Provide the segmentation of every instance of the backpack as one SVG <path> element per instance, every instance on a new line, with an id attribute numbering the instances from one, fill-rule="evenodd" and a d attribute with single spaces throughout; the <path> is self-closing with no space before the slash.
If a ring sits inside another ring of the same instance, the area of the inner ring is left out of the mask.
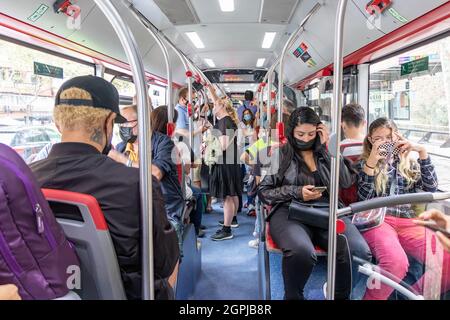
<path id="1" fill-rule="evenodd" d="M 78 258 L 71 244 L 69 243 L 41 191 L 30 169 L 19 155 L 12 148 L 0 143 L 0 284 L 15 284 L 19 289 L 19 293 L 22 299 L 54 299 L 66 295 L 76 272 L 80 270 Z"/>

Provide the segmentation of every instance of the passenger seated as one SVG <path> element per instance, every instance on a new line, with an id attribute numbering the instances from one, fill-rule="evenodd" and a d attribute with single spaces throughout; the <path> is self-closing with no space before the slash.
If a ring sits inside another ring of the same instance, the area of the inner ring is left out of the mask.
<path id="1" fill-rule="evenodd" d="M 3 284 L 5 285 L 0 285 L 0 300 L 21 300 L 21 298 L 18 292 L 18 288 L 15 285 L 11 284 Z"/>
<path id="2" fill-rule="evenodd" d="M 106 156 L 110 150 L 113 131 L 113 123 L 127 121 L 119 113 L 119 95 L 114 86 L 102 78 L 91 76 L 80 76 L 67 81 L 62 85 L 56 96 L 54 112 L 55 123 L 62 135 L 62 142 L 54 145 L 47 159 L 33 163 L 30 166 L 42 188 L 57 189 L 92 195 L 96 198 L 104 214 L 116 252 L 126 293 L 128 299 L 141 299 L 141 245 L 139 170 L 120 164 Z M 179 258 L 179 254 L 175 230 L 171 226 L 167 219 L 159 181 L 153 177 L 152 187 L 153 195 L 153 223 L 155 282 L 155 298 L 160 299 L 173 298 L 173 293 L 166 279 L 172 274 Z"/>
<path id="3" fill-rule="evenodd" d="M 361 146 L 350 146 L 344 149 L 341 156 L 352 158 L 357 157 L 361 155 L 363 150 L 362 143 L 365 137 L 365 128 L 367 123 L 365 119 L 365 113 L 363 108 L 358 104 L 348 104 L 343 107 L 342 112 L 342 118 L 341 125 L 344 135 L 345 139 L 341 141 L 341 146 L 361 143 Z"/>
<path id="4" fill-rule="evenodd" d="M 394 122 L 385 118 L 379 118 L 370 125 L 368 134 L 364 141 L 364 148 L 362 158 L 359 164 L 358 189 L 358 197 L 360 201 L 381 197 L 419 192 L 423 190 L 427 192 L 436 192 L 438 188 L 438 182 L 435 170 L 427 151 L 423 145 L 416 145 L 405 139 L 400 135 Z M 380 226 L 363 232 L 363 236 L 366 240 L 380 268 L 400 279 L 404 278 L 408 270 L 408 255 L 421 263 L 425 263 L 427 252 L 427 242 L 431 241 L 432 231 L 413 223 L 413 219 L 416 215 L 410 204 L 388 207 L 384 221 Z M 388 298 L 394 289 L 384 284 L 380 284 L 379 288 L 368 288 L 364 297 L 365 300 L 384 300 Z M 444 252 L 442 264 L 436 268 L 442 267 L 442 280 L 439 286 L 444 292 L 450 289 L 450 277 L 448 277 L 450 254 Z M 419 293 L 424 293 L 424 279 L 432 277 L 428 272 L 436 272 L 428 267 L 425 273 L 412 287 Z M 419 160 L 413 160 L 410 156 L 411 151 L 419 154 Z M 395 149 L 390 149 L 382 143 L 393 142 Z"/>
<path id="5" fill-rule="evenodd" d="M 183 214 L 184 206 L 185 205 L 181 188 L 178 178 L 178 174 L 175 162 L 172 158 L 172 152 L 175 146 L 173 141 L 165 134 L 158 132 L 152 125 L 152 137 L 151 141 L 152 151 L 152 165 L 151 170 L 153 175 L 161 182 L 161 187 L 165 202 L 165 206 L 169 221 L 171 222 L 176 229 L 180 242 L 182 233 L 182 223 L 181 219 Z M 121 113 L 127 121 L 119 125 L 122 142 L 116 146 L 116 151 L 111 151 L 109 156 L 113 159 L 128 166 L 139 167 L 139 142 L 137 138 L 138 132 L 137 106 L 134 105 L 122 108 Z M 157 107 L 153 112 L 156 112 Z"/>
<path id="6" fill-rule="evenodd" d="M 317 114 L 311 109 L 307 107 L 302 107 L 295 110 L 290 116 L 286 132 L 288 143 L 280 149 L 280 168 L 276 174 L 266 176 L 259 185 L 258 194 L 263 202 L 273 207 L 267 219 L 269 221 L 271 236 L 283 252 L 282 267 L 286 299 L 304 299 L 304 287 L 317 261 L 314 243 L 326 250 L 328 246 L 328 230 L 315 227 L 288 218 L 290 201 L 295 200 L 307 204 L 313 201 L 329 202 L 329 195 L 327 191 L 323 192 L 314 191 L 314 186 L 326 186 L 329 190 L 330 184 L 330 177 L 331 157 L 326 147 L 329 137 L 328 129 L 321 123 Z M 351 266 L 350 253 L 344 237 L 338 237 L 337 245 L 336 287 L 335 299 L 349 299 L 351 291 Z M 355 178 L 352 171 L 348 168 L 341 157 L 340 186 L 344 188 L 351 186 Z M 348 239 L 350 246 L 358 247 L 364 240 L 354 225 L 348 223 L 346 228 L 350 231 Z"/>

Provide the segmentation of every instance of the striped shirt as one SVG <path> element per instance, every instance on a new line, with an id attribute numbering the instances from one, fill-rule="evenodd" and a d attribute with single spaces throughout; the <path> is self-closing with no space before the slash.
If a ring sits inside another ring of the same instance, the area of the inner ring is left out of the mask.
<path id="1" fill-rule="evenodd" d="M 381 195 L 376 195 L 375 182 L 375 177 L 366 174 L 363 169 L 365 162 L 361 160 L 358 164 L 359 173 L 358 174 L 358 197 L 359 201 L 369 200 L 378 197 L 385 197 L 391 195 L 398 195 L 411 193 L 415 193 L 423 191 L 428 192 L 436 192 L 438 188 L 438 181 L 434 166 L 431 162 L 429 157 L 423 160 L 418 159 L 418 164 L 420 168 L 420 176 L 418 180 L 409 187 L 407 181 L 400 173 L 398 169 L 399 162 L 398 160 L 393 163 L 388 171 L 389 180 L 386 187 L 386 191 Z M 416 215 L 410 204 L 406 204 L 387 208 L 387 213 L 393 216 L 401 218 L 414 218 Z M 394 189 L 391 191 L 392 186 Z"/>

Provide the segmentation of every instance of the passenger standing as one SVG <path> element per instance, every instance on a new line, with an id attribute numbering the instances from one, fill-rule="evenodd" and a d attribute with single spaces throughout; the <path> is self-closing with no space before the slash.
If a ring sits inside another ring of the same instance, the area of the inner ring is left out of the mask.
<path id="1" fill-rule="evenodd" d="M 214 89 L 209 88 L 214 100 L 214 107 L 213 112 L 217 120 L 214 128 L 219 134 L 218 140 L 222 153 L 219 157 L 218 162 L 212 166 L 211 170 L 210 187 L 210 192 L 212 196 L 224 200 L 223 211 L 224 209 L 224 219 L 222 228 L 217 231 L 212 237 L 212 240 L 218 241 L 223 240 L 232 239 L 233 235 L 231 231 L 231 226 L 238 226 L 236 215 L 239 203 L 239 198 L 242 194 L 241 173 L 241 169 L 238 161 L 236 132 L 238 123 L 237 115 L 230 100 L 226 98 L 217 99 Z"/>
<path id="2" fill-rule="evenodd" d="M 243 120 L 243 114 L 246 109 L 248 109 L 254 114 L 252 115 L 256 115 L 258 108 L 256 104 L 253 104 L 254 95 L 253 91 L 248 90 L 244 92 L 244 96 L 245 100 L 244 100 L 242 105 L 237 110 L 239 122 Z"/>

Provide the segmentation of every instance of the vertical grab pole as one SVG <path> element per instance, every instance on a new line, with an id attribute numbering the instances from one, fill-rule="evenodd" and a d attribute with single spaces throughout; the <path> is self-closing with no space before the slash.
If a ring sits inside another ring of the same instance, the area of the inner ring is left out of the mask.
<path id="1" fill-rule="evenodd" d="M 302 21 L 296 31 L 292 33 L 290 37 L 286 43 L 281 54 L 279 58 L 279 72 L 278 76 L 279 80 L 278 87 L 278 118 L 277 129 L 279 136 L 280 143 L 286 143 L 287 139 L 284 136 L 284 124 L 282 121 L 282 111 L 283 95 L 284 73 L 284 60 L 288 49 L 293 42 L 299 37 L 300 33 L 304 30 L 304 26 L 312 15 L 321 7 L 321 3 L 316 3 L 316 4 Z"/>
<path id="2" fill-rule="evenodd" d="M 189 143 L 190 147 L 189 151 L 194 150 L 194 128 L 193 117 L 194 109 L 193 111 L 194 106 L 192 104 L 192 75 L 193 77 L 192 71 L 188 70 L 187 72 L 186 70 L 186 75 L 188 82 L 188 104 L 187 108 L 189 119 Z M 193 169 L 191 165 L 190 172 L 190 176 L 192 183 L 194 180 L 193 173 Z"/>
<path id="3" fill-rule="evenodd" d="M 175 126 L 173 122 L 174 108 L 172 101 L 173 94 L 172 71 L 169 55 L 167 48 L 155 31 L 148 19 L 139 12 L 129 0 L 123 0 L 136 18 L 143 23 L 146 28 L 152 36 L 160 48 L 163 54 L 165 62 L 167 79 L 166 101 L 168 109 L 168 116 L 167 133 L 170 137 L 174 134 Z"/>
<path id="4" fill-rule="evenodd" d="M 331 163 L 330 207 L 329 222 L 328 257 L 327 284 L 327 300 L 334 300 L 335 286 L 336 260 L 336 224 L 339 196 L 339 176 L 340 164 L 339 160 L 340 152 L 340 144 L 341 136 L 340 123 L 342 107 L 342 93 L 343 71 L 343 47 L 344 25 L 345 13 L 348 0 L 339 0 L 336 16 L 335 27 L 334 62 L 334 73 L 333 96 L 334 111 L 331 116 L 334 120 L 333 127 L 334 142 L 330 143 Z"/>
<path id="5" fill-rule="evenodd" d="M 147 88 L 144 65 L 138 50 L 136 42 L 130 29 L 124 22 L 116 9 L 110 0 L 95 0 L 96 4 L 106 17 L 111 24 L 119 38 L 124 49 L 131 68 L 137 93 L 137 103 L 139 120 L 139 143 L 142 149 L 139 153 L 140 169 L 140 190 L 142 222 L 142 282 L 143 299 L 148 300 L 154 300 L 154 268 L 153 259 L 154 255 L 153 248 L 153 226 L 152 193 L 151 158 L 151 134 Z"/>

